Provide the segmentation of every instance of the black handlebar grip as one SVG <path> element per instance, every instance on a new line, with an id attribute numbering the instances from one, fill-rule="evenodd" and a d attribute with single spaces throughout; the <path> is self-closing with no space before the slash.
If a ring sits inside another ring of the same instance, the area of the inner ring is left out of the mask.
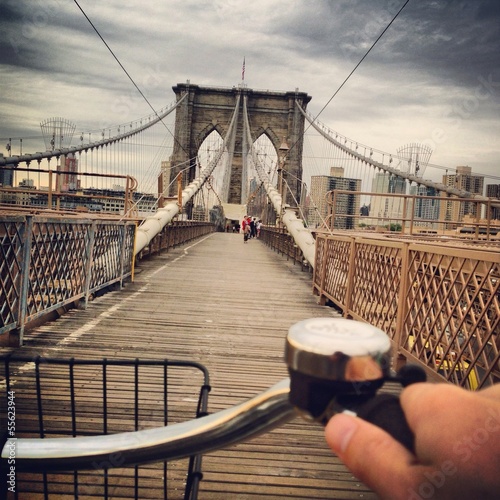
<path id="1" fill-rule="evenodd" d="M 356 408 L 356 412 L 359 417 L 381 428 L 402 444 L 414 454 L 414 436 L 408 425 L 398 397 L 393 395 L 385 394 L 378 394 L 366 401 Z"/>

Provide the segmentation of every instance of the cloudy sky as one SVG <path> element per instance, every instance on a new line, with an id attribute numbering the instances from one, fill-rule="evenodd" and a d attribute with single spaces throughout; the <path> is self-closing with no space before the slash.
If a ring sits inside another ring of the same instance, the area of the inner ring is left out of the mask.
<path id="1" fill-rule="evenodd" d="M 254 89 L 289 90 L 298 88 L 312 96 L 308 109 L 317 115 L 406 0 L 171 0 L 77 0 L 79 4 L 156 110 L 174 101 L 172 86 L 187 80 L 200 85 L 232 87 L 241 81 L 242 61 L 246 58 L 245 83 Z M 411 0 L 370 54 L 320 116 L 321 121 L 342 134 L 361 143 L 391 153 L 409 142 L 423 142 L 433 147 L 432 163 L 452 168 L 467 164 L 476 172 L 500 178 L 500 4 L 497 0 Z M 151 111 L 73 0 L 2 0 L 0 8 L 0 118 L 0 152 L 5 153 L 6 138 L 40 136 L 40 121 L 59 115 L 77 124 L 77 130 L 95 130 L 149 115 Z"/>

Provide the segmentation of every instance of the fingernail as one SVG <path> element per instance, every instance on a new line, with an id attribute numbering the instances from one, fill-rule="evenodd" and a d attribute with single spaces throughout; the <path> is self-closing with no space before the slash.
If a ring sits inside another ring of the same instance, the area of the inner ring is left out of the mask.
<path id="1" fill-rule="evenodd" d="M 347 448 L 352 437 L 358 426 L 358 424 L 355 417 L 343 414 L 337 414 L 332 418 L 328 424 L 328 441 L 333 450 L 338 453 L 344 453 Z"/>

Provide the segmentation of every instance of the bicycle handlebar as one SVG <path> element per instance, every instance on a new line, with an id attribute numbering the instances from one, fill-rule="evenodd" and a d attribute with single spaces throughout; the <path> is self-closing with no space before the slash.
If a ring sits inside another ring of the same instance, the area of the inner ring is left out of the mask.
<path id="1" fill-rule="evenodd" d="M 205 453 L 231 445 L 270 430 L 292 420 L 300 409 L 318 422 L 325 424 L 334 413 L 349 411 L 383 428 L 409 449 L 413 451 L 413 436 L 406 422 L 398 397 L 376 393 L 386 380 L 397 380 L 404 385 L 426 379 L 422 372 L 403 375 L 398 379 L 390 376 L 387 356 L 389 343 L 383 332 L 372 327 L 349 320 L 323 318 L 299 323 L 290 329 L 285 354 L 290 373 L 290 379 L 286 379 L 248 401 L 231 408 L 200 418 L 159 428 L 109 435 L 63 438 L 19 438 L 6 441 L 1 454 L 2 459 L 8 459 L 11 446 L 15 446 L 16 466 L 20 471 L 40 472 L 120 467 L 158 461 L 168 461 Z M 293 329 L 299 325 L 309 332 L 308 341 L 303 336 L 303 330 Z M 355 338 L 349 338 L 354 326 Z"/>
<path id="2" fill-rule="evenodd" d="M 16 468 L 20 471 L 42 472 L 70 470 L 97 469 L 135 465 L 157 461 L 166 461 L 184 458 L 218 449 L 252 437 L 281 425 L 295 417 L 296 413 L 289 401 L 289 379 L 285 379 L 259 395 L 237 406 L 200 418 L 163 427 L 109 435 L 62 438 L 20 438 L 10 441 L 15 443 Z M 2 459 L 9 457 L 9 439 L 2 450 Z"/>

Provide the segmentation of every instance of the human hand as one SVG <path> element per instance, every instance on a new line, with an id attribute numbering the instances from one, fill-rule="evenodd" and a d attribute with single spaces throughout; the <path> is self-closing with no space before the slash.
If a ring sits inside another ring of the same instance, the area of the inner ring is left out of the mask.
<path id="1" fill-rule="evenodd" d="M 401 405 L 409 425 L 415 436 L 415 456 L 383 430 L 359 418 L 343 414 L 336 414 L 326 426 L 325 435 L 328 444 L 354 474 L 383 498 L 419 500 L 433 498 L 454 498 L 481 499 L 500 498 L 500 384 L 475 392 L 470 392 L 452 385 L 420 383 L 405 388 L 401 394 Z"/>

